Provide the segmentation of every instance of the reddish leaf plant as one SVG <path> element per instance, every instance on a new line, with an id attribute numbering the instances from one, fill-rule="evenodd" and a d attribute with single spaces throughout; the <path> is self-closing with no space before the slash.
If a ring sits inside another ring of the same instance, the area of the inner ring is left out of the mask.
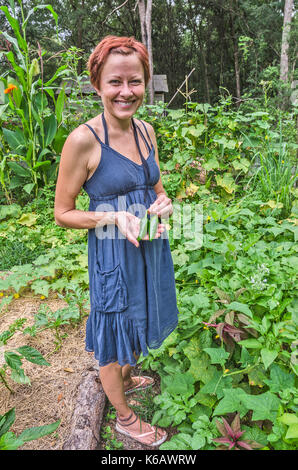
<path id="1" fill-rule="evenodd" d="M 254 441 L 250 440 L 240 440 L 240 437 L 246 432 L 241 430 L 239 413 L 237 413 L 230 426 L 225 418 L 221 417 L 223 423 L 216 421 L 216 426 L 219 431 L 223 437 L 213 439 L 213 441 L 219 443 L 224 444 L 216 448 L 219 450 L 251 450 L 263 447 L 262 445 Z"/>

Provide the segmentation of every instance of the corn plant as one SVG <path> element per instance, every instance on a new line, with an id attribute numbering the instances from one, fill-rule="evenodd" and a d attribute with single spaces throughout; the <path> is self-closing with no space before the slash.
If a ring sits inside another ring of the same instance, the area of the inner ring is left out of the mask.
<path id="1" fill-rule="evenodd" d="M 7 60 L 11 64 L 10 70 L 1 75 L 1 80 L 6 88 L 1 92 L 2 109 L 8 110 L 13 119 L 9 120 L 14 124 L 14 131 L 3 126 L 3 135 L 6 146 L 3 151 L 1 161 L 5 160 L 6 152 L 13 156 L 6 164 L 14 174 L 13 188 L 22 186 L 29 195 L 34 188 L 36 196 L 39 186 L 48 182 L 55 175 L 56 166 L 53 162 L 53 158 L 56 154 L 55 149 L 59 152 L 61 147 L 61 143 L 65 138 L 63 128 L 57 133 L 58 127 L 61 126 L 65 97 L 64 88 L 55 100 L 53 82 L 67 73 L 66 65 L 59 67 L 50 80 L 44 83 L 43 70 L 43 53 L 39 43 L 35 51 L 36 56 L 32 58 L 26 36 L 26 30 L 29 19 L 36 10 L 42 8 L 48 9 L 55 21 L 57 27 L 58 18 L 51 5 L 38 5 L 31 9 L 25 17 L 22 1 L 18 0 L 22 20 L 20 25 L 16 14 L 16 6 L 14 0 L 9 0 L 10 9 L 6 6 L 0 7 L 12 29 L 14 36 L 5 31 L 0 32 L 7 42 L 9 50 L 0 52 L 5 55 Z M 3 186 L 5 167 L 1 168 L 1 181 Z M 54 114 L 50 108 L 50 104 L 55 108 Z"/>

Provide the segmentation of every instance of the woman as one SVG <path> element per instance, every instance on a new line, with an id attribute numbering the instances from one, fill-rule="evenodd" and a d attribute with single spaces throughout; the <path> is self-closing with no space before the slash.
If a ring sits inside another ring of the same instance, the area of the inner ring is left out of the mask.
<path id="1" fill-rule="evenodd" d="M 88 262 L 91 309 L 86 328 L 86 351 L 93 351 L 100 367 L 100 378 L 104 391 L 117 412 L 116 430 L 150 446 L 158 446 L 168 438 L 165 431 L 140 421 L 127 404 L 126 394 L 152 386 L 153 380 L 149 377 L 132 377 L 131 372 L 141 352 L 146 356 L 149 348 L 158 348 L 166 337 L 176 328 L 178 319 L 173 264 L 166 229 L 160 218 L 168 218 L 173 212 L 171 200 L 167 197 L 161 181 L 157 146 L 153 126 L 132 118 L 142 103 L 150 76 L 147 49 L 133 38 L 108 36 L 99 43 L 89 58 L 88 67 L 92 84 L 101 98 L 104 109 L 103 113 L 76 128 L 67 138 L 62 152 L 56 189 L 55 208 L 55 222 L 61 226 L 88 230 Z M 142 240 L 138 240 L 141 219 L 147 208 L 150 215 L 157 214 L 160 222 L 154 239 L 149 242 L 147 234 Z M 82 186 L 90 197 L 89 211 L 75 210 L 75 200 Z"/>

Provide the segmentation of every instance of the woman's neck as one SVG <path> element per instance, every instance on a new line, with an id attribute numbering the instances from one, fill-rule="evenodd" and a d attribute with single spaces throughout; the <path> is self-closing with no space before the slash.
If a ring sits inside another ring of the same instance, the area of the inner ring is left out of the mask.
<path id="1" fill-rule="evenodd" d="M 132 118 L 125 119 L 121 120 L 116 118 L 112 115 L 105 111 L 104 112 L 104 117 L 106 121 L 108 128 L 114 133 L 119 134 L 123 134 L 129 132 L 132 128 Z"/>

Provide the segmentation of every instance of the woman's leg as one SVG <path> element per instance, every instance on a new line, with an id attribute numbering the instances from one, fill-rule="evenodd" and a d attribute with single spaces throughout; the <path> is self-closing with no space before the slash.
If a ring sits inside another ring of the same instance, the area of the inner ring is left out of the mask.
<path id="1" fill-rule="evenodd" d="M 127 404 L 126 398 L 124 392 L 124 386 L 122 374 L 122 367 L 117 363 L 119 362 L 115 362 L 103 367 L 100 367 L 100 379 L 104 390 L 109 400 L 114 407 L 121 416 L 126 416 L 131 413 L 129 408 Z"/>
<path id="2" fill-rule="evenodd" d="M 124 385 L 124 392 L 135 385 L 131 377 L 132 370 L 132 366 L 130 364 L 126 364 L 126 365 L 122 367 L 122 374 Z M 133 354 L 137 362 L 139 355 L 136 355 L 135 351 Z"/>
<path id="3" fill-rule="evenodd" d="M 135 420 L 136 416 L 128 406 L 124 392 L 124 386 L 122 372 L 122 368 L 117 361 L 106 366 L 100 368 L 100 379 L 104 390 L 109 400 L 116 410 L 121 426 L 121 418 L 125 424 L 125 428 L 126 432 L 130 433 L 131 437 L 136 437 L 140 434 L 146 433 L 152 431 L 150 424 L 144 422 L 140 422 L 140 419 Z M 157 428 L 155 432 L 143 438 L 143 444 L 149 444 L 162 438 L 164 434 L 164 430 Z"/>

